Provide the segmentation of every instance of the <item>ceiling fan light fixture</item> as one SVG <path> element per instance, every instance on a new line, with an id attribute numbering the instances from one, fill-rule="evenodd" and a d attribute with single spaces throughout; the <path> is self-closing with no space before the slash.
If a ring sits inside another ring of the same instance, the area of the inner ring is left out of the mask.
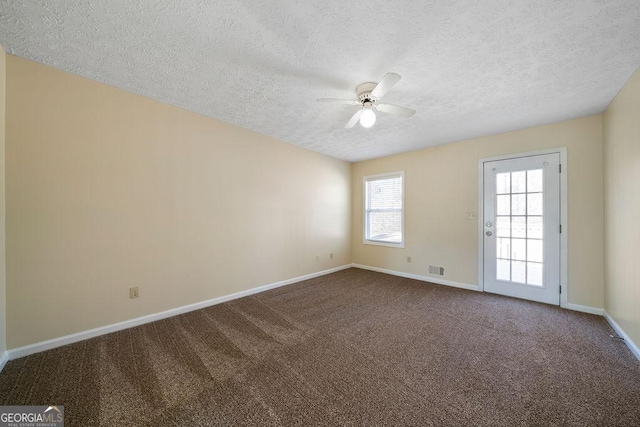
<path id="1" fill-rule="evenodd" d="M 361 126 L 365 128 L 369 128 L 373 126 L 374 125 L 376 120 L 376 116 L 371 107 L 369 107 L 365 106 L 364 108 L 363 106 L 363 111 L 360 117 L 360 122 Z"/>
<path id="2" fill-rule="evenodd" d="M 379 83 L 368 82 L 360 84 L 356 89 L 357 100 L 329 98 L 318 98 L 316 101 L 326 103 L 335 103 L 351 105 L 361 105 L 363 108 L 357 109 L 345 126 L 345 129 L 351 129 L 359 122 L 363 128 L 370 128 L 376 123 L 376 110 L 386 114 L 390 114 L 408 118 L 413 116 L 416 112 L 415 110 L 405 107 L 380 102 L 380 98 L 399 82 L 401 76 L 395 73 L 387 73 Z"/>

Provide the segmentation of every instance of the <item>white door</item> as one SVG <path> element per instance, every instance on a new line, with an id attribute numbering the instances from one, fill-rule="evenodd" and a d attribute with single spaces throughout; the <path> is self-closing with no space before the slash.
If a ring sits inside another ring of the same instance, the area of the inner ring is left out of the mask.
<path id="1" fill-rule="evenodd" d="M 483 252 L 484 274 L 484 291 L 557 305 L 560 301 L 560 153 L 547 154 L 484 162 Z"/>

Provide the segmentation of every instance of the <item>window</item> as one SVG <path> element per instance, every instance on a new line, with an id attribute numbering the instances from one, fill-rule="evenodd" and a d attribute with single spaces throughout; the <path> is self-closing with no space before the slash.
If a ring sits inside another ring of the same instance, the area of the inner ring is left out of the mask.
<path id="1" fill-rule="evenodd" d="M 364 244 L 371 244 L 398 247 L 404 247 L 403 230 L 403 190 L 404 172 L 397 172 L 388 174 L 364 177 L 365 204 L 364 209 L 365 214 L 364 223 Z"/>

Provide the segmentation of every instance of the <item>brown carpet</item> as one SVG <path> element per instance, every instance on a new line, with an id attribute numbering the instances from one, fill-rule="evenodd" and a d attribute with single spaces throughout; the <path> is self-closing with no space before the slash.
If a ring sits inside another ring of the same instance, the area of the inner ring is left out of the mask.
<path id="1" fill-rule="evenodd" d="M 640 364 L 601 317 L 589 315 L 516 299 L 467 291 L 356 269 L 348 270 L 12 361 L 0 373 L 0 404 L 64 404 L 67 426 L 85 426 L 346 425 L 603 426 L 640 426 Z"/>

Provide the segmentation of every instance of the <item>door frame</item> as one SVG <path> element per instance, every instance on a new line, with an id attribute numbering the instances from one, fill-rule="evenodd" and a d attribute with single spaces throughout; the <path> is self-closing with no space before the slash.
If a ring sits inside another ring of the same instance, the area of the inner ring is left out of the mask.
<path id="1" fill-rule="evenodd" d="M 564 308 L 568 308 L 568 273 L 567 269 L 568 265 L 567 261 L 568 249 L 567 244 L 569 228 L 568 222 L 567 193 L 567 179 L 568 175 L 567 154 L 567 147 L 553 148 L 519 153 L 515 153 L 479 159 L 478 164 L 478 275 L 478 290 L 484 293 L 484 190 L 484 163 L 494 161 L 504 160 L 548 154 L 559 154 L 561 167 L 560 180 L 560 219 L 562 227 L 562 232 L 560 235 L 560 284 L 561 288 L 560 301 L 560 307 Z"/>

